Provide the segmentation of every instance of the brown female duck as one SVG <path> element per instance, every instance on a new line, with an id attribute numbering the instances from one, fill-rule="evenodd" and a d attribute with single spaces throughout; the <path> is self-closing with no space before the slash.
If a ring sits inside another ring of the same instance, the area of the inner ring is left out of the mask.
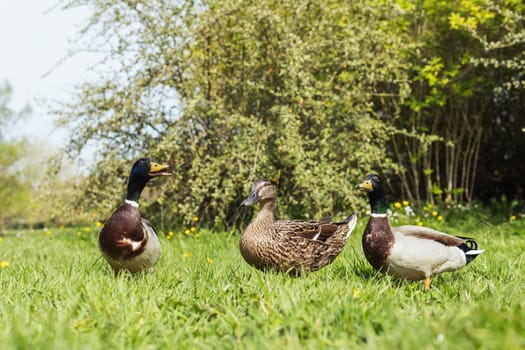
<path id="1" fill-rule="evenodd" d="M 356 187 L 363 191 L 367 192 L 371 207 L 371 216 L 362 238 L 362 244 L 365 255 L 370 264 L 377 270 L 388 273 L 397 277 L 412 280 L 425 280 L 425 290 L 430 288 L 431 276 L 447 271 L 453 271 L 466 265 L 484 251 L 477 249 L 477 243 L 471 238 L 453 236 L 425 227 L 409 225 L 395 227 L 391 227 L 388 221 L 384 190 L 379 177 L 375 175 L 367 175 L 364 182 Z"/>
<path id="2" fill-rule="evenodd" d="M 135 162 L 131 170 L 125 203 L 120 206 L 105 223 L 99 234 L 99 247 L 103 255 L 114 271 L 116 278 L 122 269 L 134 273 L 153 267 L 159 259 L 161 252 L 160 244 L 154 228 L 146 219 L 141 218 L 138 201 L 142 191 L 149 180 L 155 177 L 171 175 L 169 165 L 162 165 L 152 162 L 145 157 Z"/>
<path id="3" fill-rule="evenodd" d="M 328 218 L 318 221 L 280 220 L 276 221 L 274 217 L 275 201 L 275 191 L 270 182 L 263 180 L 256 180 L 253 184 L 249 197 L 243 201 L 242 205 L 251 206 L 260 201 L 260 210 L 257 216 L 250 224 L 243 233 L 240 240 L 240 252 L 247 263 L 260 270 L 270 270 L 287 273 L 293 277 L 302 273 L 315 271 L 331 263 L 342 251 L 357 222 L 357 218 L 354 213 L 343 222 L 337 223 L 333 222 Z"/>

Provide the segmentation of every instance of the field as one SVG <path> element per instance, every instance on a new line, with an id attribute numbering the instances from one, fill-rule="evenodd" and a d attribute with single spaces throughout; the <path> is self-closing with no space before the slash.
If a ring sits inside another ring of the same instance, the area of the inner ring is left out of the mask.
<path id="1" fill-rule="evenodd" d="M 362 217 L 343 254 L 329 267 L 305 277 L 291 279 L 282 275 L 261 273 L 245 264 L 238 250 L 239 235 L 202 230 L 182 232 L 162 237 L 163 255 L 154 273 L 134 275 L 123 274 L 116 280 L 105 261 L 101 259 L 96 246 L 97 227 L 59 228 L 43 231 L 6 232 L 0 240 L 0 343 L 3 349 L 333 349 L 525 349 L 525 271 L 524 266 L 525 238 L 525 218 L 496 225 L 474 218 L 453 224 L 443 221 L 438 228 L 455 234 L 475 237 L 486 252 L 469 265 L 455 273 L 448 273 L 435 277 L 430 292 L 424 292 L 422 283 L 409 283 L 374 273 L 362 254 L 360 240 L 367 217 Z"/>

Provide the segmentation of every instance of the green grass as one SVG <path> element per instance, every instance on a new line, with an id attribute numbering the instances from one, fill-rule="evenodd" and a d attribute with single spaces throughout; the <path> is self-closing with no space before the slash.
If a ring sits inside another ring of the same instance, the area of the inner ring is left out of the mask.
<path id="1" fill-rule="evenodd" d="M 43 232 L 7 233 L 0 243 L 0 261 L 9 261 L 9 266 L 0 269 L 0 345 L 4 349 L 332 349 L 525 349 L 525 272 L 524 267 L 525 237 L 525 219 L 494 226 L 482 220 L 466 220 L 466 226 L 441 224 L 440 229 L 477 238 L 481 248 L 488 250 L 466 267 L 454 273 L 447 273 L 434 277 L 431 292 L 424 292 L 422 283 L 410 283 L 374 273 L 362 254 L 360 240 L 367 217 L 362 217 L 344 253 L 330 266 L 309 276 L 292 279 L 282 275 L 262 273 L 246 265 L 238 252 L 238 235 L 202 231 L 200 236 L 177 234 L 170 240 L 162 239 L 163 255 L 153 274 L 123 275 L 115 280 L 107 264 L 100 258 L 96 245 L 96 229 L 77 235 L 77 229 L 51 229 L 51 236 Z"/>

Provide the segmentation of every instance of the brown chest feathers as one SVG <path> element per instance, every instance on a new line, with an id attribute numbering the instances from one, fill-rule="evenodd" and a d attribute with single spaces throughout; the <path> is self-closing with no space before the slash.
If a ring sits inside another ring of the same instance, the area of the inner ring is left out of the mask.
<path id="1" fill-rule="evenodd" d="M 115 211 L 115 212 L 105 224 L 99 234 L 99 245 L 101 250 L 108 255 L 115 258 L 123 257 L 130 258 L 141 253 L 147 241 L 147 235 L 143 227 L 139 210 L 125 203 Z"/>
<path id="2" fill-rule="evenodd" d="M 362 245 L 365 256 L 370 264 L 377 270 L 381 270 L 386 269 L 386 260 L 394 243 L 394 236 L 391 230 L 387 217 L 371 217 L 364 232 L 362 239 Z"/>

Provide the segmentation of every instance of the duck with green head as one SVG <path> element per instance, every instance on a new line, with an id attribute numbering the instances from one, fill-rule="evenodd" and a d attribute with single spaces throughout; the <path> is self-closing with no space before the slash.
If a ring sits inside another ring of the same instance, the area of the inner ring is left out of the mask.
<path id="1" fill-rule="evenodd" d="M 133 273 L 152 268 L 160 258 L 161 248 L 155 229 L 149 221 L 141 217 L 138 201 L 143 190 L 150 179 L 160 176 L 167 176 L 171 174 L 171 168 L 167 165 L 163 165 L 152 162 L 147 158 L 143 158 L 136 161 L 132 168 L 128 182 L 127 195 L 125 201 L 112 215 L 105 223 L 99 234 L 99 247 L 104 257 L 113 269 L 116 278 L 122 269 Z"/>
<path id="2" fill-rule="evenodd" d="M 425 290 L 430 289 L 431 277 L 442 272 L 456 270 L 464 266 L 481 254 L 484 250 L 478 250 L 476 241 L 470 238 L 454 236 L 425 227 L 410 225 L 391 227 L 387 217 L 387 208 L 384 190 L 380 178 L 376 175 L 368 175 L 365 179 L 357 188 L 367 193 L 370 202 L 371 210 L 370 218 L 364 232 L 362 239 L 362 245 L 366 258 L 373 268 L 400 278 L 411 280 L 425 280 Z"/>

